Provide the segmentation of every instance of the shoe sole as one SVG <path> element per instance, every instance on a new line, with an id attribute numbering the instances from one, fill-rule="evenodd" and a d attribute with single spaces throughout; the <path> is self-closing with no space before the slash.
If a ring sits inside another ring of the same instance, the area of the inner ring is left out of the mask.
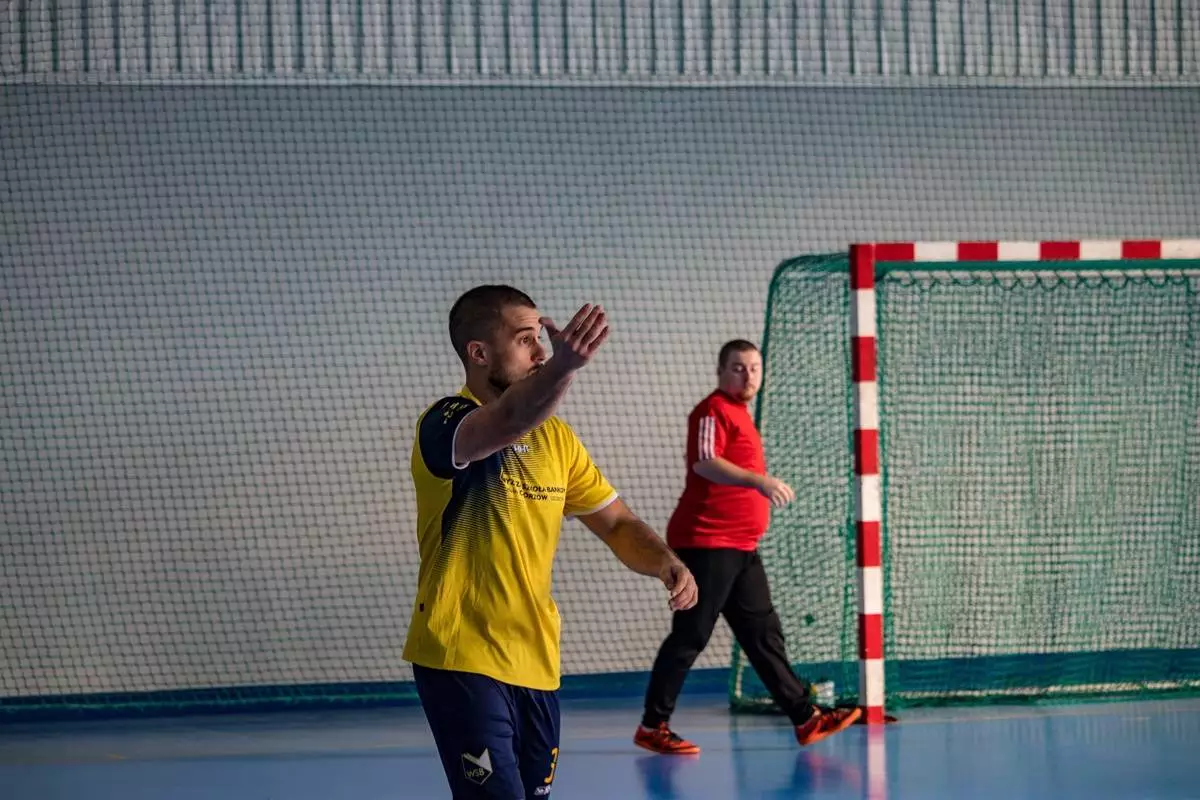
<path id="1" fill-rule="evenodd" d="M 635 745 L 651 752 L 664 755 L 698 755 L 700 750 L 697 746 L 693 749 L 675 749 L 667 750 L 654 747 L 640 741 L 634 740 Z"/>

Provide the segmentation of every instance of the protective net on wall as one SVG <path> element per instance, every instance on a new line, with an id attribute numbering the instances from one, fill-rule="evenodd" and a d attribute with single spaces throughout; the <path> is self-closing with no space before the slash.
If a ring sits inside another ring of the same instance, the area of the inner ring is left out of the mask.
<path id="1" fill-rule="evenodd" d="M 1017 2 L 1005 15 L 976 2 L 902 9 L 835 2 L 690 4 L 377 2 L 219 3 L 9 2 L 0 11 L 0 165 L 4 178 L 0 285 L 0 709 L 139 708 L 413 698 L 402 650 L 418 571 L 408 459 L 417 414 L 462 381 L 444 326 L 453 298 L 476 283 L 512 282 L 560 321 L 588 300 L 606 304 L 616 324 L 605 354 L 581 376 L 561 411 L 637 513 L 662 531 L 683 486 L 686 413 L 714 386 L 714 359 L 723 341 L 758 336 L 772 267 L 790 253 L 831 251 L 866 237 L 1026 236 L 1041 231 L 1187 233 L 1200 200 L 1194 92 L 1200 61 L 1190 5 L 1129 0 L 1120 15 L 1063 2 Z M 846 388 L 833 382 L 845 359 L 841 327 L 822 332 L 797 318 L 821 347 L 801 357 L 824 383 L 800 404 L 810 417 L 837 406 L 792 453 L 777 439 L 770 387 L 764 405 L 772 459 L 790 459 L 801 495 L 779 524 L 813 518 L 805 546 L 767 537 L 771 576 L 785 601 L 810 556 L 823 572 L 820 606 L 784 616 L 789 638 L 842 689 L 854 685 L 853 642 L 839 617 L 855 603 L 842 480 L 849 475 Z M 574 521 L 564 527 L 553 583 L 563 619 L 562 670 L 582 691 L 639 691 L 671 620 L 659 585 L 624 569 L 595 537 Z M 816 281 L 783 288 L 775 305 L 841 326 L 842 289 Z M 732 639 L 722 623 L 687 685 L 724 679 Z M 786 385 L 795 364 L 770 365 L 767 385 Z"/>

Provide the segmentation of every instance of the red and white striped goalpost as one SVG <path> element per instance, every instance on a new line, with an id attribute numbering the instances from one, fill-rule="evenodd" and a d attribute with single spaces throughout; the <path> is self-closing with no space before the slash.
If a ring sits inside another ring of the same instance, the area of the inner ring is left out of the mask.
<path id="1" fill-rule="evenodd" d="M 1123 240 L 1007 242 L 994 241 L 865 243 L 850 246 L 850 324 L 854 419 L 853 428 L 858 586 L 859 703 L 869 726 L 886 722 L 885 698 L 882 544 L 883 528 L 879 436 L 879 395 L 876 365 L 876 274 L 878 262 L 1051 262 L 1200 260 L 1200 239 L 1152 240 Z M 1144 272 L 1164 273 L 1172 271 L 1163 265 L 1155 269 L 1145 267 Z M 1053 269 L 1064 270 L 1060 262 Z"/>
<path id="2" fill-rule="evenodd" d="M 850 248 L 851 328 L 851 367 L 854 411 L 853 434 L 855 474 L 856 542 L 856 559 L 858 574 L 859 619 L 858 626 L 860 672 L 859 677 L 859 701 L 868 724 L 882 723 L 884 719 L 882 529 L 882 495 L 878 433 L 879 421 L 876 346 L 875 245 L 861 244 Z"/>

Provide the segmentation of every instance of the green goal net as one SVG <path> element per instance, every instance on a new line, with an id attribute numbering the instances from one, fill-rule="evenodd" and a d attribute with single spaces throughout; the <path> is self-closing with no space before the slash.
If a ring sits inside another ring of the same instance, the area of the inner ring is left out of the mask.
<path id="1" fill-rule="evenodd" d="M 1156 271 L 1146 262 L 877 264 L 877 304 L 881 469 L 883 481 L 885 669 L 887 707 L 1070 698 L 1194 691 L 1200 682 L 1200 262 L 1176 260 Z M 776 512 L 761 548 L 794 667 L 807 680 L 831 679 L 842 702 L 857 698 L 859 678 L 849 334 L 850 285 L 847 254 L 796 258 L 779 266 L 770 289 L 765 338 L 767 380 L 757 408 L 770 470 L 797 489 L 796 503 Z M 738 647 L 734 649 L 730 691 L 735 709 L 771 709 L 770 699 Z"/>

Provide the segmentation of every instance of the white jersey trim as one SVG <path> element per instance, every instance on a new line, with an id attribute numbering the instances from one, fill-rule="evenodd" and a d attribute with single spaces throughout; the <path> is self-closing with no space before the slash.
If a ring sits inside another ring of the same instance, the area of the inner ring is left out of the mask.
<path id="1" fill-rule="evenodd" d="M 618 492 L 614 491 L 608 498 L 598 505 L 592 508 L 565 515 L 569 518 L 589 515 L 600 511 L 607 507 L 617 500 L 620 496 Z"/>
<path id="2" fill-rule="evenodd" d="M 715 449 L 716 427 L 716 416 L 710 415 L 699 420 L 698 427 L 698 460 L 708 460 L 716 457 Z"/>

